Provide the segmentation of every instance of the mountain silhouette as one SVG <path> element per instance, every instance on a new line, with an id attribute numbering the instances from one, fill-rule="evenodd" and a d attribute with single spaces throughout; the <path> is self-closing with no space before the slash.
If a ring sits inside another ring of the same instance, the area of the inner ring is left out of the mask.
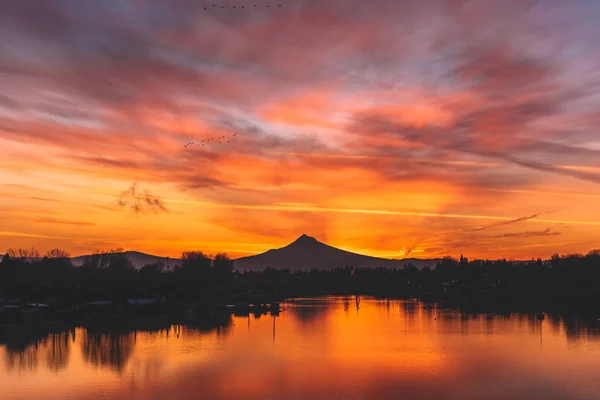
<path id="1" fill-rule="evenodd" d="M 136 269 L 141 269 L 144 265 L 162 262 L 167 266 L 173 267 L 180 264 L 180 259 L 167 257 L 163 257 L 146 254 L 141 252 L 133 251 L 127 251 L 123 253 L 132 263 Z M 81 266 L 85 261 L 86 257 L 91 256 L 89 255 L 80 256 L 71 258 L 71 261 L 74 266 Z"/>
<path id="2" fill-rule="evenodd" d="M 239 258 L 234 261 L 236 269 L 240 271 L 253 270 L 261 270 L 269 267 L 279 269 L 301 270 L 318 269 L 331 269 L 347 266 L 369 268 L 377 267 L 396 268 L 402 268 L 410 262 L 418 268 L 429 266 L 433 269 L 440 259 L 421 260 L 417 259 L 390 259 L 374 257 L 355 253 L 336 248 L 323 243 L 312 237 L 304 234 L 293 242 L 281 248 L 269 250 L 261 254 Z"/>
<path id="3" fill-rule="evenodd" d="M 313 237 L 303 234 L 293 242 L 281 248 L 269 250 L 261 254 L 234 259 L 235 268 L 240 271 L 258 271 L 269 267 L 279 269 L 301 270 L 318 269 L 331 269 L 347 266 L 369 268 L 375 267 L 402 268 L 410 262 L 420 269 L 426 266 L 434 268 L 440 259 L 417 259 L 413 258 L 401 259 L 388 259 L 358 254 L 333 247 L 319 241 Z M 132 263 L 136 269 L 141 269 L 144 265 L 162 262 L 165 266 L 176 267 L 180 262 L 180 258 L 161 257 L 134 251 L 125 251 L 125 255 Z M 89 255 L 70 258 L 74 266 L 81 266 Z"/>

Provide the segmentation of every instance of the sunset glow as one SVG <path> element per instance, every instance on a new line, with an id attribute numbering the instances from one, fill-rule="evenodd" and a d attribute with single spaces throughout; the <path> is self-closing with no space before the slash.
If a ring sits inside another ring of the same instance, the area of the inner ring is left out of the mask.
<path id="1" fill-rule="evenodd" d="M 184 251 L 226 252 L 235 258 L 286 245 L 304 233 L 344 250 L 391 258 L 457 256 L 473 258 L 548 258 L 554 253 L 584 253 L 600 246 L 600 57 L 600 10 L 596 2 L 580 0 L 544 2 L 506 1 L 437 1 L 279 0 L 283 7 L 252 10 L 212 9 L 203 1 L 4 1 L 0 24 L 0 254 L 10 247 L 64 248 L 74 256 L 116 247 L 176 258 Z M 119 203 L 119 197 L 135 182 L 140 194 L 159 200 L 165 207 L 138 210 Z M 434 354 L 422 364 L 432 368 L 440 361 Z M 205 146 L 183 146 L 212 138 Z"/>
<path id="2" fill-rule="evenodd" d="M 204 332 L 192 327 L 174 325 L 150 332 L 92 333 L 81 327 L 50 334 L 47 339 L 27 346 L 20 352 L 12 348 L 0 348 L 0 377 L 4 378 L 0 394 L 14 400 L 44 397 L 50 399 L 96 399 L 99 391 L 111 398 L 125 397 L 133 400 L 152 398 L 289 398 L 294 393 L 324 394 L 335 393 L 341 398 L 355 397 L 357 388 L 377 398 L 397 398 L 399 388 L 419 393 L 419 383 L 432 393 L 416 399 L 437 398 L 448 391 L 454 400 L 469 397 L 464 392 L 479 390 L 490 380 L 509 376 L 512 382 L 533 382 L 540 373 L 559 382 L 562 389 L 577 393 L 599 387 L 594 370 L 598 353 L 597 336 L 586 337 L 586 333 L 572 329 L 562 320 L 535 321 L 523 315 L 500 316 L 464 314 L 441 309 L 428 309 L 416 303 L 362 299 L 357 309 L 354 298 L 340 298 L 318 305 L 290 305 L 280 316 L 234 317 L 228 326 Z M 572 374 L 590 386 L 585 388 L 573 382 Z M 590 368 L 570 372 L 574 365 L 584 365 Z M 467 379 L 474 379 L 469 387 L 460 384 Z M 492 378 L 486 374 L 490 369 L 496 372 Z M 559 389 L 542 387 L 547 392 Z M 543 348 L 539 341 L 543 331 Z M 474 350 L 465 352 L 465 345 Z"/>

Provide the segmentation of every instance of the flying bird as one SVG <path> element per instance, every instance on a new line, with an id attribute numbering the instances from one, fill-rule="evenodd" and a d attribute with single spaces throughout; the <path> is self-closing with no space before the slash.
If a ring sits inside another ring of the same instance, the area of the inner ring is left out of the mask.
<path id="1" fill-rule="evenodd" d="M 192 141 L 185 144 L 184 147 L 186 148 L 190 146 L 191 145 L 195 144 L 197 147 L 204 146 L 205 143 L 212 142 L 216 142 L 220 144 L 225 143 L 230 143 L 230 140 L 225 140 L 226 137 L 227 136 L 223 135 L 221 136 L 204 139 L 199 142 Z M 230 137 L 234 137 L 237 136 L 237 133 L 232 133 L 234 134 Z"/>
<path id="2" fill-rule="evenodd" d="M 222 9 L 229 8 L 237 9 L 238 7 L 242 9 L 246 9 L 244 5 L 239 6 L 233 5 L 232 6 L 220 5 L 220 6 Z M 270 8 L 271 7 L 270 4 L 266 4 L 265 6 L 266 8 Z M 210 6 L 214 7 L 217 7 L 217 4 L 213 4 Z M 254 8 L 256 8 L 259 6 L 255 4 L 254 3 Z M 282 4 L 277 4 L 278 7 L 282 7 Z M 207 10 L 207 7 L 203 7 L 204 10 Z"/>

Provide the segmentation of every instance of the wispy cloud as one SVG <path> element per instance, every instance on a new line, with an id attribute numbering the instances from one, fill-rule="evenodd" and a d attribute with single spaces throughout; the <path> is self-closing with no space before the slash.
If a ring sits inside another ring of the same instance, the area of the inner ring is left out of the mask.
<path id="1" fill-rule="evenodd" d="M 394 215 L 412 217 L 441 218 L 461 219 L 474 220 L 480 219 L 485 220 L 494 220 L 501 221 L 498 226 L 507 225 L 518 222 L 525 221 L 544 223 L 560 223 L 578 225 L 600 226 L 600 221 L 555 220 L 549 219 L 539 219 L 537 214 L 527 217 L 521 217 L 517 218 L 511 217 L 488 215 L 474 215 L 466 214 L 438 213 L 410 211 L 375 209 L 353 209 L 295 205 L 254 205 L 232 204 L 224 204 L 199 201 L 180 200 L 172 199 L 166 201 L 175 203 L 179 202 L 195 204 L 201 205 L 206 207 L 257 210 L 286 211 L 294 212 L 337 213 L 383 215 Z"/>
<path id="2" fill-rule="evenodd" d="M 67 220 L 58 218 L 54 218 L 45 217 L 41 218 L 31 218 L 30 220 L 37 223 L 52 224 L 58 224 L 81 226 L 91 226 L 95 225 L 94 223 L 82 221 Z"/>
<path id="3" fill-rule="evenodd" d="M 201 1 L 125 2 L 83 0 L 42 2 L 6 0 L 0 14 L 0 148 L 0 182 L 0 220 L 8 221 L 6 231 L 36 231 L 51 236 L 63 236 L 69 221 L 82 224 L 76 228 L 83 236 L 126 226 L 113 211 L 123 209 L 156 214 L 130 229 L 152 236 L 169 235 L 171 241 L 152 245 L 171 249 L 191 235 L 182 216 L 197 215 L 194 235 L 221 235 L 213 240 L 226 244 L 236 240 L 278 243 L 300 229 L 335 241 L 383 253 L 450 248 L 452 236 L 460 248 L 481 254 L 496 251 L 490 238 L 471 241 L 470 233 L 508 233 L 515 224 L 568 224 L 573 228 L 561 231 L 566 240 L 557 243 L 581 252 L 600 232 L 596 198 L 600 196 L 600 152 L 597 135 L 600 83 L 598 10 L 587 1 L 445 1 L 281 0 L 283 7 L 257 12 L 246 10 L 205 10 Z M 184 147 L 188 143 L 234 134 L 238 136 L 226 146 Z M 41 223 L 23 219 L 24 209 L 57 219 Z M 519 254 L 531 237 L 502 239 Z M 134 180 L 153 188 L 150 194 L 133 185 L 114 201 L 114 194 Z M 537 211 L 547 208 L 563 210 L 551 219 Z M 166 198 L 193 201 L 178 204 Z"/>
<path id="4" fill-rule="evenodd" d="M 39 234 L 22 232 L 8 231 L 0 231 L 0 236 L 15 237 L 37 238 L 54 239 L 66 239 L 62 237 Z"/>
<path id="5" fill-rule="evenodd" d="M 478 228 L 471 229 L 468 231 L 475 232 L 501 227 L 517 223 L 530 220 L 538 217 L 540 215 L 538 214 L 532 214 L 534 215 L 522 217 L 511 220 L 505 221 L 490 225 L 478 227 Z"/>
<path id="6" fill-rule="evenodd" d="M 550 228 L 548 228 L 542 231 L 530 231 L 511 233 L 506 233 L 498 235 L 492 236 L 490 238 L 524 238 L 535 237 L 552 236 L 556 236 L 561 235 L 561 232 L 552 231 Z"/>

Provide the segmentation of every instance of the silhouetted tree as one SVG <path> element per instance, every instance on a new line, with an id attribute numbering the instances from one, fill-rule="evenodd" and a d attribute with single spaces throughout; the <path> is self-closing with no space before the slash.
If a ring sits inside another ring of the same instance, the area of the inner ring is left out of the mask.
<path id="1" fill-rule="evenodd" d="M 84 261 L 83 266 L 88 268 L 107 269 L 111 267 L 111 265 L 126 264 L 126 258 L 124 250 L 121 247 L 116 249 L 102 250 L 98 250 L 93 254 L 89 256 L 85 257 Z"/>
<path id="2" fill-rule="evenodd" d="M 58 248 L 55 248 L 50 250 L 46 253 L 46 257 L 50 259 L 65 259 L 70 258 L 70 254 L 67 252 L 63 250 Z"/>
<path id="3" fill-rule="evenodd" d="M 181 262 L 179 266 L 174 269 L 173 274 L 173 283 L 177 290 L 186 296 L 190 296 L 198 293 L 201 289 L 206 288 L 211 286 L 211 265 L 212 261 L 209 256 L 200 251 L 182 252 Z"/>
<path id="4" fill-rule="evenodd" d="M 180 265 L 182 267 L 187 267 L 198 268 L 203 269 L 207 271 L 211 268 L 211 260 L 209 256 L 204 253 L 200 251 L 190 251 L 188 252 L 183 252 L 181 259 L 182 261 Z"/>
<path id="5" fill-rule="evenodd" d="M 225 285 L 231 284 L 233 280 L 233 276 L 234 264 L 228 255 L 224 253 L 216 253 L 213 263 L 214 276 L 216 284 Z"/>
<path id="6" fill-rule="evenodd" d="M 452 258 L 443 258 L 435 267 L 418 270 L 412 263 L 401 269 L 344 267 L 327 270 L 313 270 L 295 271 L 266 268 L 261 271 L 236 272 L 231 258 L 222 252 L 212 258 L 201 251 L 183 252 L 179 266 L 171 270 L 165 269 L 163 264 L 150 264 L 136 271 L 123 249 L 100 251 L 86 258 L 81 268 L 73 268 L 67 253 L 59 249 L 50 250 L 42 260 L 35 249 L 11 249 L 2 259 L 0 266 L 0 297 L 21 298 L 32 301 L 53 297 L 74 302 L 81 302 L 93 299 L 121 299 L 141 296 L 194 298 L 206 304 L 218 305 L 230 294 L 251 297 L 258 293 L 274 294 L 278 296 L 298 296 L 331 294 L 350 295 L 373 295 L 385 297 L 422 297 L 460 302 L 460 307 L 514 307 L 538 310 L 543 307 L 584 308 L 596 308 L 600 313 L 600 250 L 592 250 L 584 256 L 579 254 L 554 255 L 548 263 L 540 259 L 523 262 L 502 260 L 469 261 L 464 257 L 459 261 Z"/>
<path id="7" fill-rule="evenodd" d="M 139 280 L 140 295 L 153 297 L 165 294 L 167 276 L 166 278 L 164 263 L 154 263 L 145 265 L 141 268 L 138 274 Z"/>
<path id="8" fill-rule="evenodd" d="M 16 259 L 20 259 L 27 262 L 31 262 L 40 258 L 40 254 L 38 250 L 33 247 L 29 248 L 16 248 L 18 249 L 9 248 L 6 253 L 8 255 L 12 258 Z"/>

